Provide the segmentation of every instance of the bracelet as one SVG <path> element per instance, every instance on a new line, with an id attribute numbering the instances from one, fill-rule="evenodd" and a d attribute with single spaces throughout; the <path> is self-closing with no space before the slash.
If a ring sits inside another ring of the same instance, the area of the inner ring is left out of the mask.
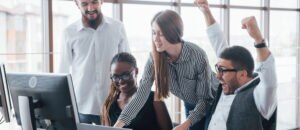
<path id="1" fill-rule="evenodd" d="M 260 43 L 255 44 L 254 42 L 254 47 L 257 48 L 262 48 L 267 47 L 265 42 L 264 39 L 261 43 Z"/>

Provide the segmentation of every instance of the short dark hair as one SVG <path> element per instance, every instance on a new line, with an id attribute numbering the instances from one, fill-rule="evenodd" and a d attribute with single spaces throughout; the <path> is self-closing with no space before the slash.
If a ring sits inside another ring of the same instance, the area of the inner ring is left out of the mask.
<path id="1" fill-rule="evenodd" d="M 125 52 L 121 52 L 117 54 L 112 58 L 111 65 L 115 63 L 122 62 L 128 63 L 129 64 L 135 68 L 137 68 L 137 65 L 135 57 L 129 53 Z"/>
<path id="2" fill-rule="evenodd" d="M 233 47 L 229 47 L 223 50 L 219 57 L 223 59 L 229 60 L 233 63 L 233 67 L 236 69 L 239 69 L 246 70 L 248 74 L 248 77 L 252 77 L 253 75 L 254 66 L 254 62 L 253 58 L 251 54 L 246 48 L 239 46 L 231 46 Z"/>
<path id="3" fill-rule="evenodd" d="M 183 23 L 181 18 L 179 14 L 174 11 L 170 10 L 165 10 L 157 13 L 154 17 L 151 22 L 151 26 L 154 22 L 157 23 L 161 30 L 164 36 L 168 42 L 173 43 L 177 43 L 182 42 L 183 30 Z"/>

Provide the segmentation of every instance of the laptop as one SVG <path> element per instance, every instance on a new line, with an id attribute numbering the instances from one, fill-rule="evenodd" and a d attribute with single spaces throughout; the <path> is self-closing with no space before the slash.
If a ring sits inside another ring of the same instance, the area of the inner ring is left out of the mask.
<path id="1" fill-rule="evenodd" d="M 72 80 L 71 76 L 69 76 L 68 79 L 68 83 L 70 84 L 69 86 L 70 94 L 72 102 L 74 114 L 76 124 L 77 128 L 77 130 L 131 130 L 133 129 L 122 128 L 106 127 L 108 126 L 94 125 L 90 124 L 80 123 L 78 112 L 78 108 L 77 106 L 75 94 Z"/>

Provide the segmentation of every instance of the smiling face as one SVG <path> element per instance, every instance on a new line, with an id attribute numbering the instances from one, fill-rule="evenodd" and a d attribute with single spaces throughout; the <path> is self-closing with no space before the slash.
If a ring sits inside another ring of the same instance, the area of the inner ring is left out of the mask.
<path id="1" fill-rule="evenodd" d="M 239 76 L 240 71 L 239 70 L 235 70 L 233 66 L 231 60 L 219 59 L 219 61 L 216 66 L 218 68 L 216 76 L 222 86 L 224 94 L 226 95 L 233 94 L 236 89 L 240 87 L 239 80 L 238 82 Z M 227 70 L 232 70 L 230 71 L 225 71 Z"/>
<path id="2" fill-rule="evenodd" d="M 167 40 L 162 32 L 160 28 L 156 22 L 153 22 L 152 27 L 152 39 L 157 51 L 160 52 L 166 51 L 169 48 L 171 48 L 169 47 L 173 45 L 169 42 Z"/>
<path id="3" fill-rule="evenodd" d="M 132 66 L 129 64 L 125 62 L 117 62 L 113 64 L 112 63 L 111 70 L 111 78 L 113 83 L 121 92 L 122 93 L 126 93 L 130 92 L 135 89 L 136 89 L 136 85 L 137 81 L 136 76 L 137 78 L 137 69 Z"/>
<path id="4" fill-rule="evenodd" d="M 87 21 L 92 22 L 96 20 L 101 16 L 101 12 L 102 0 L 75 0 L 76 2 L 76 4 L 80 10 L 84 19 Z"/>

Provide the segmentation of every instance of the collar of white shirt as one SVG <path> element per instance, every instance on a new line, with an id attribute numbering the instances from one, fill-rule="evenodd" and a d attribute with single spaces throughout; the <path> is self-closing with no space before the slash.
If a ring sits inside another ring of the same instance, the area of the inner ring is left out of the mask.
<path id="1" fill-rule="evenodd" d="M 258 78 L 259 78 L 259 76 L 255 76 L 252 80 L 248 81 L 248 82 L 237 89 L 235 90 L 234 94 L 236 94 L 242 90 L 251 83 Z"/>

